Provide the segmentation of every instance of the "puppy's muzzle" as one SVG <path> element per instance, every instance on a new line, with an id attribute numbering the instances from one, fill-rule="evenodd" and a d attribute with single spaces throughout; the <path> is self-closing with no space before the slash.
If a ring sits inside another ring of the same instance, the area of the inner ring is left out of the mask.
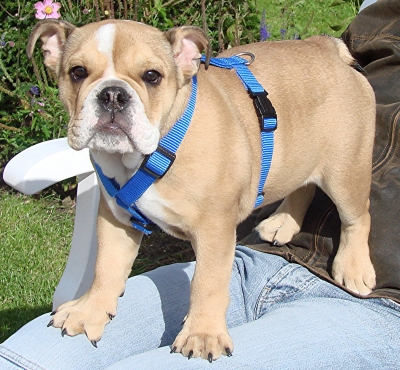
<path id="1" fill-rule="evenodd" d="M 121 112 L 127 105 L 130 100 L 130 96 L 125 89 L 115 86 L 110 86 L 112 87 L 107 87 L 102 90 L 98 96 L 99 101 L 102 108 L 106 111 L 111 113 L 112 117 L 118 112 Z"/>

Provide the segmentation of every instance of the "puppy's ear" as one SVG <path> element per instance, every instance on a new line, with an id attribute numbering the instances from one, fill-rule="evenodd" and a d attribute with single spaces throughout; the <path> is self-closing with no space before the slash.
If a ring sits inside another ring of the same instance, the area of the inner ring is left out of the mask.
<path id="1" fill-rule="evenodd" d="M 190 78 L 197 73 L 200 63 L 201 54 L 204 50 L 206 53 L 206 60 L 205 67 L 208 68 L 211 52 L 209 40 L 206 34 L 201 28 L 193 26 L 182 26 L 184 27 L 179 27 L 168 30 L 165 34 L 172 47 L 172 50 L 178 66 L 186 79 Z"/>
<path id="2" fill-rule="evenodd" d="M 27 50 L 27 55 L 30 60 L 32 58 L 36 42 L 40 38 L 42 42 L 42 49 L 44 57 L 44 64 L 53 72 L 58 76 L 60 62 L 65 43 L 68 37 L 76 27 L 65 21 L 53 19 L 46 19 L 36 24 L 32 30 L 28 41 Z"/>

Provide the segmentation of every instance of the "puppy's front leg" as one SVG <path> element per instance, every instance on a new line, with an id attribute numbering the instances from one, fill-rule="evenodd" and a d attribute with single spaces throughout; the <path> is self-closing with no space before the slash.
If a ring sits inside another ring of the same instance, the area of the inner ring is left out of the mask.
<path id="1" fill-rule="evenodd" d="M 105 201 L 101 196 L 99 207 L 97 231 L 98 237 L 98 247 L 94 280 L 90 289 L 81 298 L 66 303 L 57 308 L 56 312 L 49 325 L 62 329 L 62 334 L 73 336 L 84 332 L 95 347 L 101 338 L 105 325 L 115 316 L 118 298 L 124 291 L 126 281 L 130 273 L 133 262 L 137 255 L 142 236 L 142 234 L 134 229 L 121 224 L 114 218 Z"/>
<path id="2" fill-rule="evenodd" d="M 196 234 L 192 242 L 196 255 L 196 266 L 194 275 L 191 285 L 190 308 L 181 331 L 172 345 L 172 352 L 180 352 L 189 358 L 194 357 L 201 357 L 211 362 L 224 354 L 230 356 L 233 350 L 233 344 L 227 330 L 226 321 L 226 314 L 229 302 L 229 286 L 235 247 L 235 226 L 216 222 L 215 219 L 207 225 L 203 224 L 201 229 L 197 229 Z"/>

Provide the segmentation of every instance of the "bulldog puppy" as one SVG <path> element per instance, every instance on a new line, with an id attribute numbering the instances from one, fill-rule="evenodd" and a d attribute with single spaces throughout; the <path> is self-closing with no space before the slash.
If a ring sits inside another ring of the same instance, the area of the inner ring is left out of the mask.
<path id="1" fill-rule="evenodd" d="M 67 22 L 50 19 L 39 22 L 33 29 L 27 50 L 31 58 L 36 41 L 41 38 L 45 64 L 57 75 L 61 100 L 70 116 L 68 136 L 70 146 L 77 150 L 89 148 L 93 159 L 109 178 L 113 178 L 122 186 L 138 169 L 145 155 L 154 152 L 158 144 L 184 112 L 192 89 L 192 77 L 197 74 L 198 94 L 194 114 L 188 131 L 176 154 L 176 160 L 164 177 L 156 181 L 136 203 L 140 211 L 169 234 L 192 241 L 197 263 L 191 287 L 190 306 L 182 329 L 172 346 L 172 352 L 179 352 L 188 357 L 200 357 L 213 361 L 221 355 L 232 355 L 233 344 L 227 330 L 225 318 L 229 301 L 229 284 L 236 242 L 235 227 L 253 211 L 260 174 L 261 146 L 259 121 L 251 99 L 234 71 L 200 64 L 200 53 L 209 49 L 208 39 L 201 29 L 189 26 L 172 29 L 164 33 L 147 25 L 130 21 L 107 20 L 77 28 Z M 332 274 L 335 280 L 355 293 L 367 296 L 375 286 L 375 272 L 369 256 L 368 238 L 370 226 L 369 200 L 375 115 L 374 94 L 366 79 L 350 65 L 354 62 L 344 44 L 337 39 L 316 36 L 306 40 L 256 43 L 226 50 L 221 57 L 250 51 L 255 57 L 249 68 L 267 92 L 279 118 L 271 167 L 264 189 L 265 204 L 286 198 L 276 213 L 256 227 L 261 237 L 278 245 L 288 242 L 298 233 L 316 185 L 322 188 L 337 206 L 342 224 L 339 249 L 334 260 Z M 64 304 L 57 309 L 50 323 L 69 336 L 85 333 L 94 346 L 101 338 L 104 327 L 116 314 L 117 302 L 138 252 L 143 234 L 131 227 L 130 217 L 101 186 L 102 192 L 98 214 L 98 251 L 94 281 L 88 292 L 78 299 Z"/>

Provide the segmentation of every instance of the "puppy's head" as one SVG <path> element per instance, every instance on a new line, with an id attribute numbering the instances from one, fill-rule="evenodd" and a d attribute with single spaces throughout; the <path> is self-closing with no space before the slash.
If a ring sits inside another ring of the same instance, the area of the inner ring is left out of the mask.
<path id="1" fill-rule="evenodd" d="M 188 84 L 199 68 L 200 53 L 205 49 L 209 52 L 208 39 L 199 27 L 182 27 L 173 29 L 164 33 L 152 27 L 137 22 L 111 20 L 94 23 L 78 28 L 64 21 L 50 19 L 39 22 L 32 31 L 27 48 L 28 58 L 32 57 L 36 41 L 41 38 L 45 65 L 53 71 L 58 79 L 60 98 L 70 116 L 68 135 L 70 146 L 77 150 L 86 148 L 114 153 L 136 153 L 149 154 L 155 150 L 161 138 L 183 111 L 187 96 L 179 93 Z"/>

